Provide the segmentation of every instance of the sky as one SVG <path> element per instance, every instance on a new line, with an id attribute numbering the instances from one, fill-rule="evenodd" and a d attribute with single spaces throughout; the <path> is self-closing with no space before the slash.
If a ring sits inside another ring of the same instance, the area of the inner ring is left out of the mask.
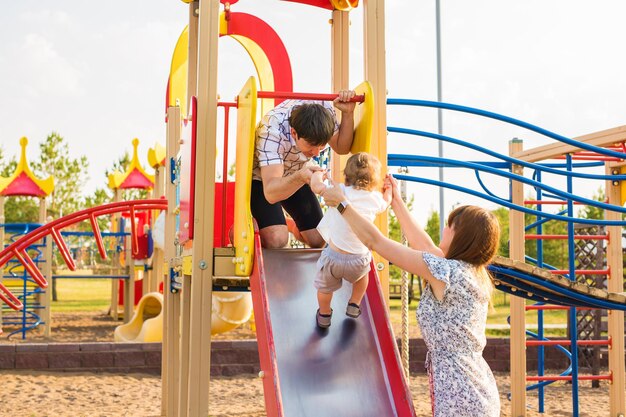
<path id="1" fill-rule="evenodd" d="M 72 157 L 86 156 L 90 164 L 85 194 L 106 185 L 105 171 L 126 151 L 132 151 L 132 138 L 140 139 L 139 160 L 147 167 L 147 150 L 157 142 L 165 145 L 165 91 L 173 48 L 188 19 L 187 5 L 178 0 L 111 0 L 96 3 L 59 0 L 7 2 L 0 15 L 0 143 L 6 159 L 18 154 L 20 136 L 29 137 L 28 158 L 36 159 L 39 145 L 54 130 L 66 139 Z M 519 1 L 483 0 L 441 0 L 442 100 L 511 116 L 571 138 L 626 124 L 626 56 L 624 52 L 626 2 L 619 0 L 591 2 L 585 0 Z M 386 1 L 386 64 L 388 97 L 437 100 L 435 1 L 390 0 Z M 295 91 L 331 93 L 329 11 L 277 0 L 240 0 L 231 9 L 256 15 L 271 25 L 284 42 L 292 63 Z M 446 112 L 443 117 L 443 133 L 507 154 L 509 139 L 522 138 L 526 149 L 550 142 L 519 128 L 483 119 Z M 231 39 L 220 39 L 218 83 L 222 99 L 231 100 L 255 69 L 241 46 Z M 437 131 L 437 116 L 434 110 L 388 108 L 388 125 L 424 130 Z M 362 7 L 351 12 L 350 80 L 353 86 L 363 81 Z M 436 144 L 433 140 L 389 135 L 388 152 L 436 155 Z M 415 214 L 421 222 L 438 206 L 438 188 L 409 184 L 408 191 L 416 197 Z M 467 202 L 490 205 L 446 190 L 444 208 Z M 444 153 L 449 158 L 482 159 L 445 144 Z M 469 181 L 466 172 L 445 170 L 447 182 Z M 431 169 L 411 169 L 411 175 L 436 178 L 437 172 Z M 488 181 L 501 196 L 506 194 L 506 182 L 495 179 Z M 590 197 L 598 185 L 580 185 L 580 193 Z"/>

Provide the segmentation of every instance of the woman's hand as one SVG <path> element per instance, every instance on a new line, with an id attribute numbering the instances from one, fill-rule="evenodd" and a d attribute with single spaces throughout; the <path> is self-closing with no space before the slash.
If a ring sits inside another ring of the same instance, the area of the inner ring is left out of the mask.
<path id="1" fill-rule="evenodd" d="M 330 181 L 332 186 L 331 188 L 327 188 L 320 194 L 324 199 L 324 200 L 328 206 L 335 207 L 341 202 L 347 200 L 341 188 L 335 184 L 331 179 Z"/>

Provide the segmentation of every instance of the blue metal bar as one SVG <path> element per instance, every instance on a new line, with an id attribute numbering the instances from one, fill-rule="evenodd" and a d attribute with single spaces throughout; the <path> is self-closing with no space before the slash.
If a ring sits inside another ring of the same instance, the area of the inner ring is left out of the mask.
<path id="1" fill-rule="evenodd" d="M 445 158 L 439 158 L 426 156 L 412 155 L 402 155 L 403 159 L 400 159 L 398 154 L 391 154 L 387 157 L 389 161 L 397 161 L 401 162 L 401 166 L 412 166 L 412 162 L 416 160 L 434 161 L 439 161 L 452 166 L 458 166 L 483 171 L 521 182 L 525 184 L 530 185 L 555 194 L 562 198 L 586 204 L 592 206 L 622 213 L 626 213 L 626 208 L 620 206 L 607 204 L 599 201 L 575 195 L 571 193 L 561 191 L 556 188 L 549 186 L 523 176 L 500 170 L 495 169 L 487 166 L 475 163 L 456 160 Z"/>
<path id="2" fill-rule="evenodd" d="M 439 108 L 473 114 L 501 121 L 522 127 L 559 141 L 576 147 L 608 156 L 611 156 L 622 159 L 626 159 L 626 154 L 591 145 L 562 136 L 542 128 L 520 120 L 495 113 L 475 108 L 447 103 L 422 100 L 399 99 L 389 98 L 386 105 L 403 105 L 410 106 Z"/>
<path id="3" fill-rule="evenodd" d="M 447 136 L 436 134 L 429 132 L 411 129 L 395 127 L 387 127 L 388 132 L 406 134 L 420 136 L 445 141 L 478 151 L 485 154 L 495 157 L 507 162 L 503 168 L 510 168 L 511 163 L 539 171 L 543 171 L 549 173 L 562 176 L 568 175 L 572 175 L 579 178 L 603 180 L 626 180 L 626 175 L 618 175 L 614 176 L 610 175 L 580 173 L 576 172 L 572 173 L 556 169 L 551 168 L 551 166 L 560 166 L 565 167 L 565 164 L 540 164 L 528 162 L 516 159 L 510 156 L 496 152 L 484 147 L 468 142 Z M 576 167 L 602 166 L 604 163 L 594 163 L 591 165 L 588 163 L 582 163 Z"/>
<path id="4" fill-rule="evenodd" d="M 542 377 L 545 373 L 545 350 L 544 346 L 538 346 L 538 375 Z M 540 413 L 543 413 L 545 408 L 545 393 L 544 386 L 548 384 L 541 384 L 537 384 L 538 394 L 538 408 Z M 543 267 L 544 250 L 544 244 L 543 239 L 539 239 L 536 241 L 537 253 L 537 267 Z M 537 315 L 538 329 L 537 338 L 544 339 L 544 317 L 543 310 L 537 310 Z M 536 223 L 537 223 L 536 231 L 540 236 L 543 232 L 543 216 L 538 215 Z M 536 189 L 536 199 L 540 201 L 542 200 L 542 189 Z M 536 179 L 540 183 L 542 179 L 542 171 L 535 171 Z M 544 208 L 540 205 L 537 205 L 537 211 L 542 212 Z"/>
<path id="5" fill-rule="evenodd" d="M 569 308 L 570 334 L 570 338 L 571 342 L 570 347 L 572 354 L 572 393 L 573 415 L 578 417 L 579 413 L 579 405 L 578 360 L 577 335 L 577 320 L 576 307 Z M 575 232 L 573 223 L 567 223 L 568 235 L 569 276 L 570 281 L 576 281 L 575 250 L 575 245 L 574 236 Z M 568 215 L 573 216 L 574 214 L 573 200 L 567 200 Z M 567 189 L 568 193 L 573 193 L 573 181 L 571 177 L 567 177 Z M 568 171 L 572 169 L 572 158 L 569 153 L 566 157 Z"/>
<path id="6" fill-rule="evenodd" d="M 448 183 L 443 183 L 425 178 L 396 174 L 392 175 L 399 180 L 402 180 L 416 182 L 427 184 L 439 187 L 443 187 L 476 196 L 503 206 L 533 215 L 538 213 L 534 210 L 523 206 L 519 206 L 512 203 L 510 201 L 480 193 L 474 190 Z M 574 222 L 583 224 L 604 225 L 613 225 L 622 226 L 626 225 L 626 221 L 613 221 L 577 218 L 574 219 L 549 213 L 543 213 L 543 216 L 551 219 L 570 222 Z"/>
<path id="7" fill-rule="evenodd" d="M 619 303 L 606 300 L 600 299 L 573 291 L 569 289 L 553 283 L 531 275 L 519 272 L 515 270 L 494 265 L 490 265 L 489 268 L 493 273 L 515 278 L 539 286 L 526 289 L 531 292 L 542 289 L 540 287 L 556 292 L 561 297 L 566 297 L 577 302 L 570 302 L 569 305 L 575 305 L 579 307 L 590 307 L 602 309 L 626 311 L 626 304 Z M 545 298 L 552 298 L 554 295 L 550 295 Z"/>
<path id="8" fill-rule="evenodd" d="M 531 390 L 536 389 L 540 390 L 540 392 L 544 392 L 544 387 L 548 385 L 556 382 L 556 379 L 551 381 L 541 381 L 535 384 L 527 386 L 526 389 L 527 391 Z M 559 375 L 564 376 L 570 375 L 572 370 L 571 359 L 571 353 L 566 349 L 562 346 L 558 345 L 554 345 L 557 349 L 562 351 L 570 360 L 570 364 L 568 368 Z M 526 334 L 536 339 L 546 341 L 550 339 L 544 338 L 540 338 L 539 335 L 526 329 Z M 540 397 L 539 410 L 540 413 L 544 413 L 544 399 Z M 544 348 L 544 346 L 537 346 L 540 348 Z"/>
<path id="9" fill-rule="evenodd" d="M 495 285 L 495 288 L 508 294 L 538 302 L 544 302 L 549 301 L 553 304 L 561 306 L 569 306 L 575 302 L 572 298 L 564 297 L 544 290 L 540 288 L 529 285 L 518 279 L 513 277 L 509 274 L 504 274 L 497 272 L 490 267 L 490 270 L 493 275 L 500 283 Z"/>
<path id="10" fill-rule="evenodd" d="M 551 220 L 552 219 L 546 218 L 543 216 L 536 216 L 538 217 L 542 217 L 542 220 L 532 223 L 525 227 L 525 231 L 528 231 L 545 223 Z M 566 208 L 565 210 L 558 211 L 557 215 L 562 215 L 562 214 L 567 212 Z M 542 210 L 538 208 L 538 211 L 544 211 Z M 540 205 L 536 206 L 540 208 Z M 552 269 L 556 269 L 558 268 L 554 268 Z M 534 261 L 537 262 L 537 260 Z"/>

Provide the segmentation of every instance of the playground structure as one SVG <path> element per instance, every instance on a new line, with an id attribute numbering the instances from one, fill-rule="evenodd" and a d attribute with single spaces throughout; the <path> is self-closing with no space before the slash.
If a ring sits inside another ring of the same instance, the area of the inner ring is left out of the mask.
<path id="1" fill-rule="evenodd" d="M 576 417 L 579 413 L 578 382 L 582 380 L 610 380 L 610 416 L 622 415 L 624 408 L 624 312 L 622 238 L 624 194 L 620 185 L 625 178 L 622 174 L 626 128 L 620 127 L 587 135 L 573 140 L 521 121 L 486 111 L 457 105 L 419 100 L 388 99 L 389 106 L 433 107 L 472 114 L 523 127 L 552 139 L 554 143 L 523 151 L 522 140 L 514 139 L 509 142 L 509 155 L 503 155 L 460 139 L 425 131 L 388 126 L 390 133 L 443 141 L 464 148 L 464 155 L 474 154 L 490 157 L 489 161 L 469 161 L 419 155 L 388 155 L 389 166 L 408 167 L 441 166 L 473 171 L 476 180 L 471 189 L 467 180 L 461 185 L 435 181 L 417 176 L 397 175 L 399 179 L 424 183 L 460 191 L 493 202 L 510 209 L 509 251 L 511 260 L 497 260 L 490 268 L 496 279 L 496 288 L 511 294 L 511 404 L 514 415 L 523 415 L 526 405 L 526 389 L 539 389 L 539 411 L 544 412 L 543 392 L 547 385 L 558 380 L 572 381 L 572 412 Z M 585 310 L 608 309 L 607 337 L 594 340 L 578 340 L 577 308 Z M 579 375 L 578 357 L 580 346 L 608 346 L 609 373 L 604 375 Z M 580 267 L 575 255 L 576 241 L 593 240 L 606 242 L 606 259 L 599 269 L 585 269 Z M 569 327 L 569 340 L 548 340 L 543 335 L 542 310 L 568 309 Z M 568 244 L 568 268 L 561 269 L 545 264 L 542 258 L 542 242 L 548 239 L 566 239 Z M 543 362 L 544 348 L 555 345 L 569 356 L 572 365 L 560 375 L 544 375 Z M 604 181 L 608 202 L 595 201 L 574 194 L 574 179 Z M 574 203 L 600 208 L 605 211 L 605 220 L 578 218 L 574 210 Z M 526 346 L 538 347 L 539 352 L 537 376 L 526 376 Z M 501 177 L 509 179 L 511 184 L 508 196 L 497 196 L 483 177 L 490 179 Z M 574 232 L 575 224 L 606 226 L 606 235 L 581 235 Z M 542 226 L 551 220 L 567 224 L 567 235 L 542 234 Z M 525 330 L 525 311 L 538 311 L 539 333 L 535 334 Z M 585 276 L 603 275 L 608 284 L 601 289 L 589 287 Z M 525 256 L 525 242 L 530 239 L 537 241 L 537 260 Z M 546 182 L 549 177 L 562 179 L 566 186 L 550 187 Z M 590 167 L 604 167 L 605 175 L 580 172 Z M 567 207 L 555 214 L 545 210 L 549 204 Z M 536 198 L 528 199 L 524 194 L 524 185 L 533 188 Z M 525 225 L 524 214 L 531 214 L 537 221 Z M 534 300 L 537 304 L 526 306 L 524 299 Z M 531 178 L 524 177 L 524 168 L 532 172 Z M 532 263 L 549 271 L 529 266 L 523 262 Z M 526 381 L 539 382 L 527 388 Z M 527 335 L 539 340 L 525 340 Z M 535 228 L 537 233 L 527 233 Z"/>
<path id="2" fill-rule="evenodd" d="M 305 303 L 296 311 L 289 311 L 289 303 L 308 297 L 292 278 L 310 271 L 316 251 L 263 251 L 257 242 L 248 208 L 249 189 L 240 176 L 235 184 L 234 248 L 224 245 L 229 223 L 223 219 L 228 209 L 214 215 L 229 199 L 218 200 L 218 193 L 228 193 L 228 185 L 216 185 L 216 124 L 218 108 L 237 108 L 237 173 L 248 173 L 258 97 L 271 106 L 278 96 L 270 90 L 280 91 L 267 76 L 270 51 L 255 38 L 259 20 L 232 12 L 227 6 L 220 16 L 218 0 L 190 3 L 190 24 L 182 50 L 188 49 L 187 59 L 177 46 L 173 61 L 168 100 L 167 199 L 166 236 L 178 236 L 166 245 L 165 335 L 163 346 L 163 415 L 207 415 L 213 292 L 222 288 L 252 289 L 266 402 L 267 415 L 305 415 L 310 396 L 302 404 L 293 400 L 320 389 L 329 394 L 328 381 L 337 381 L 337 355 L 361 346 L 372 359 L 374 375 L 341 373 L 343 386 L 357 387 L 364 377 L 373 381 L 352 405 L 365 407 L 379 415 L 414 415 L 395 343 L 386 323 L 386 274 L 372 277 L 364 307 L 364 319 L 351 328 L 349 320 L 340 324 L 328 338 L 315 333 L 310 322 L 289 321 L 312 308 Z M 504 162 L 486 163 L 445 160 L 425 156 L 387 155 L 385 140 L 372 140 L 370 151 L 391 166 L 414 167 L 436 164 L 476 170 L 480 191 L 404 174 L 397 178 L 453 188 L 511 208 L 510 258 L 523 264 L 500 260 L 491 268 L 498 280 L 498 287 L 524 297 L 511 297 L 511 321 L 512 415 L 525 415 L 525 353 L 524 298 L 537 298 L 562 305 L 609 309 L 609 349 L 611 417 L 624 414 L 624 333 L 623 310 L 626 304 L 622 295 L 621 238 L 609 240 L 607 271 L 610 275 L 608 292 L 570 284 L 557 277 L 549 280 L 542 269 L 528 269 L 524 263 L 524 213 L 567 222 L 572 231 L 566 239 L 576 240 L 572 223 L 585 221 L 574 218 L 573 205 L 575 201 L 606 209 L 607 219 L 598 223 L 606 225 L 609 236 L 621 236 L 621 175 L 615 172 L 626 155 L 610 145 L 626 141 L 623 127 L 573 140 L 549 133 L 549 138 L 565 142 L 523 152 L 520 141 L 511 141 L 511 156 L 497 155 L 486 149 L 478 150 Z M 452 142 L 456 139 L 419 131 L 386 126 L 386 105 L 437 106 L 481 115 L 498 116 L 484 111 L 439 103 L 385 99 L 384 26 L 383 0 L 364 3 L 365 35 L 365 77 L 372 87 L 364 102 L 372 104 L 372 138 L 385 138 L 387 133 L 407 133 Z M 257 93 L 254 79 L 248 81 L 235 103 L 217 102 L 217 47 L 219 35 L 233 36 L 247 49 L 257 67 L 262 92 Z M 523 184 L 545 189 L 541 181 L 524 178 L 522 168 L 557 174 L 550 164 L 537 163 L 566 154 L 567 192 L 552 188 L 546 190 L 568 206 L 567 213 L 557 215 L 525 207 Z M 572 189 L 575 165 L 570 158 L 581 150 L 599 159 L 606 157 L 607 174 L 596 178 L 606 182 L 608 205 L 575 196 Z M 301 3 L 333 5 L 333 92 L 348 87 L 347 67 L 348 15 L 355 3 L 311 1 Z M 166 208 L 164 201 L 151 200 L 143 203 L 126 202 L 79 214 L 88 220 L 99 214 L 119 212 L 122 208 L 153 210 Z M 486 188 L 479 172 L 502 175 L 513 183 L 509 197 L 497 197 Z M 342 415 L 337 409 L 320 410 L 322 404 L 315 402 L 315 415 Z M 577 416 L 576 371 L 571 375 L 574 412 Z M 16 300 L 0 287 L 1 298 L 17 307 Z M 42 235 L 34 234 L 12 248 L 11 257 L 29 240 Z M 571 268 L 566 272 L 574 279 L 578 272 L 570 255 Z M 48 225 L 48 232 L 63 227 L 62 222 Z M 42 278 L 28 260 L 30 274 Z M 576 336 L 561 344 L 577 345 Z M 386 270 L 386 264 L 377 262 L 374 269 Z M 478 151 L 476 146 L 466 142 L 462 146 Z M 329 398 L 327 407 L 341 406 Z M 326 349 L 335 353 L 326 361 Z M 329 365 L 313 368 L 311 362 Z"/>
<path id="3" fill-rule="evenodd" d="M 105 262 L 96 264 L 92 246 L 95 231 L 58 230 L 54 239 L 45 238 L 40 242 L 33 242 L 24 249 L 23 256 L 29 256 L 48 282 L 60 279 L 108 279 L 112 280 L 111 305 L 111 315 L 118 319 L 118 305 L 122 305 L 125 324 L 119 327 L 126 329 L 138 327 L 134 341 L 141 341 L 145 334 L 149 334 L 149 341 L 162 341 L 162 328 L 155 329 L 154 320 L 143 323 L 150 317 L 156 301 L 161 305 L 163 299 L 152 295 L 149 302 L 140 302 L 150 293 L 149 289 L 163 291 L 163 253 L 160 247 L 152 248 L 152 223 L 160 211 L 138 211 L 131 215 L 131 210 L 115 212 L 107 223 L 112 224 L 113 232 L 99 232 Z M 11 259 L 6 266 L 4 279 L 0 282 L 15 294 L 24 307 L 17 313 L 3 305 L 7 312 L 4 319 L 0 313 L 0 318 L 9 329 L 8 338 L 18 333 L 25 339 L 30 330 L 40 329 L 45 337 L 51 337 L 52 319 L 50 309 L 53 293 L 52 288 L 42 289 L 24 267 L 19 259 Z M 23 196 L 40 198 L 40 219 L 46 219 L 36 224 L 0 224 L 0 238 L 10 244 L 52 219 L 46 218 L 45 197 L 52 191 L 53 179 L 39 180 L 33 174 L 26 160 L 27 139 L 23 137 L 20 141 L 22 149 L 20 159 L 14 174 L 8 178 L 0 178 L 1 193 L 0 199 L 3 204 L 5 197 Z M 147 174 L 140 165 L 137 150 L 138 140 L 134 138 L 132 161 L 125 173 L 114 172 L 109 178 L 109 185 L 116 191 L 115 199 L 121 201 L 121 190 L 154 188 L 154 195 L 161 195 L 164 187 L 163 174 L 165 148 L 157 144 L 148 151 L 148 161 L 155 170 L 155 176 Z M 249 293 L 229 293 L 222 297 L 214 297 L 212 329 L 214 334 L 226 332 L 244 323 L 249 319 L 252 307 Z M 55 268 L 51 260 L 59 254 L 65 259 L 68 269 Z M 62 240 L 58 254 L 51 243 L 55 239 Z M 127 330 L 122 338 L 115 339 L 129 341 L 131 332 Z M 137 311 L 133 316 L 133 305 L 137 305 Z M 150 273 L 155 269 L 160 275 Z M 132 281 L 136 285 L 124 285 Z M 64 223 L 67 228 L 71 223 Z"/>
<path id="4" fill-rule="evenodd" d="M 46 203 L 45 198 L 54 190 L 54 179 L 51 175 L 45 179 L 38 179 L 29 167 L 26 150 L 29 140 L 23 136 L 20 140 L 20 157 L 14 172 L 9 178 L 0 177 L 0 245 L 4 248 L 5 237 L 10 241 L 14 241 L 46 222 Z M 0 284 L 14 289 L 23 300 L 24 308 L 18 313 L 3 314 L 4 305 L 0 307 L 0 334 L 3 324 L 17 326 L 17 330 L 10 332 L 9 336 L 20 333 L 24 339 L 27 331 L 38 326 L 44 326 L 44 333 L 49 336 L 50 330 L 50 292 L 41 287 L 40 283 L 28 275 L 26 268 L 22 267 L 20 262 L 15 260 L 2 267 L 0 277 Z M 5 197 L 32 197 L 39 198 L 39 205 L 38 224 L 5 224 Z M 33 262 L 47 272 L 51 272 L 51 243 L 50 238 L 42 241 L 36 242 L 26 250 L 30 251 L 33 256 Z"/>

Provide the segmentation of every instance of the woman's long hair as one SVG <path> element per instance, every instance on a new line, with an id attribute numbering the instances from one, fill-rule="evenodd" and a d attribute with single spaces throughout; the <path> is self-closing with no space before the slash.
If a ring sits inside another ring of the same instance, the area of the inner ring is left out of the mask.
<path id="1" fill-rule="evenodd" d="M 446 256 L 449 259 L 461 260 L 471 264 L 476 268 L 479 284 L 490 297 L 493 290 L 493 285 L 486 268 L 497 253 L 500 236 L 500 227 L 496 215 L 480 207 L 467 205 L 456 208 L 451 212 L 448 218 L 448 227 L 454 228 L 454 235 Z"/>

